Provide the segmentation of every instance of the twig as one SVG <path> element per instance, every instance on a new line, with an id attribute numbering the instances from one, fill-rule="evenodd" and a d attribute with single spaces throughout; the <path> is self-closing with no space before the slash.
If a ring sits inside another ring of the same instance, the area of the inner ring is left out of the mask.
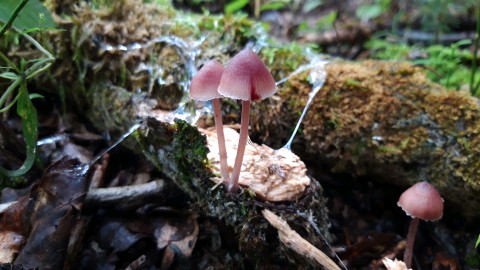
<path id="1" fill-rule="evenodd" d="M 347 266 L 346 266 L 334 250 L 325 237 L 321 232 L 317 225 L 311 212 L 309 210 L 309 214 L 305 213 L 298 212 L 299 216 L 300 216 L 306 219 L 318 235 L 320 235 L 324 242 L 329 248 L 332 252 L 340 265 L 345 269 L 348 270 Z"/>
<path id="2" fill-rule="evenodd" d="M 281 241 L 288 247 L 300 255 L 304 256 L 316 262 L 320 265 L 327 269 L 332 270 L 341 270 L 330 258 L 321 251 L 307 241 L 303 238 L 295 231 L 290 228 L 286 221 L 269 210 L 266 209 L 262 211 L 263 216 L 268 220 L 270 224 L 278 230 L 278 234 Z"/>
<path id="3" fill-rule="evenodd" d="M 12 205 L 16 203 L 16 201 L 12 201 L 14 202 L 9 202 L 0 204 L 0 214 L 3 214 L 6 210 L 7 209 Z"/>
<path id="4" fill-rule="evenodd" d="M 84 203 L 84 207 L 101 207 L 109 205 L 118 205 L 122 207 L 132 207 L 144 203 L 144 199 L 157 196 L 164 191 L 164 180 L 157 180 L 143 184 L 127 186 L 104 188 L 93 189 L 88 192 Z M 4 213 L 7 208 L 17 202 L 15 201 L 11 202 L 0 204 L 0 214 Z"/>
<path id="5" fill-rule="evenodd" d="M 70 237 L 67 249 L 67 258 L 70 258 L 65 261 L 63 270 L 69 270 L 75 267 L 75 262 L 78 257 L 85 235 L 90 223 L 92 217 L 89 215 L 82 215 L 73 228 Z M 89 190 L 98 188 L 102 185 L 105 174 L 109 163 L 109 159 L 110 155 L 106 153 L 103 157 L 100 163 L 95 165 L 93 172 L 91 175 L 90 180 Z"/>
<path id="6" fill-rule="evenodd" d="M 144 203 L 144 199 L 148 197 L 152 197 L 158 195 L 162 193 L 164 189 L 164 180 L 157 180 L 143 184 L 128 186 L 116 187 L 93 189 L 88 192 L 86 198 L 85 203 L 85 207 L 95 207 L 109 205 L 119 204 L 123 207 L 136 205 Z"/>

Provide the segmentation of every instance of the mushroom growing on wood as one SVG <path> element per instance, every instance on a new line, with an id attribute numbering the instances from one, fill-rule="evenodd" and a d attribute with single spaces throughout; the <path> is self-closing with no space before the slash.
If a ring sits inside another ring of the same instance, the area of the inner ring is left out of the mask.
<path id="1" fill-rule="evenodd" d="M 414 242 L 419 220 L 434 221 L 441 219 L 443 215 L 443 200 L 438 192 L 433 185 L 425 181 L 417 183 L 402 193 L 397 204 L 400 207 L 405 211 L 407 215 L 413 217 L 408 230 L 408 231 L 404 256 L 404 261 L 407 268 L 411 267 Z"/>
<path id="2" fill-rule="evenodd" d="M 223 65 L 214 60 L 207 61 L 196 75 L 192 78 L 190 90 L 189 94 L 192 99 L 202 101 L 212 100 L 214 112 L 214 117 L 216 128 L 220 157 L 220 171 L 225 183 L 230 183 L 230 177 L 228 172 L 227 155 L 224 138 L 223 125 L 220 101 L 219 99 L 223 96 L 218 93 L 217 89 L 219 85 L 224 69 Z"/>
<path id="3" fill-rule="evenodd" d="M 231 192 L 238 189 L 238 182 L 245 149 L 247 143 L 249 122 L 250 102 L 253 101 L 266 98 L 274 94 L 277 90 L 275 82 L 269 70 L 256 54 L 249 49 L 244 49 L 231 59 L 227 65 L 221 79 L 218 91 L 223 96 L 242 100 L 242 107 L 240 135 L 234 167 L 228 188 Z"/>

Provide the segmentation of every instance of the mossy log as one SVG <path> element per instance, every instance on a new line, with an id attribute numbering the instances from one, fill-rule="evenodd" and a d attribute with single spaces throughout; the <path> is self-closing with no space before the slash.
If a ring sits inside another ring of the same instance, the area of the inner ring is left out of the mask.
<path id="1" fill-rule="evenodd" d="M 293 201 L 270 202 L 258 197 L 247 188 L 240 193 L 232 193 L 227 191 L 224 186 L 211 180 L 217 177 L 207 156 L 208 151 L 206 136 L 196 127 L 177 119 L 172 123 L 163 120 L 169 118 L 168 112 L 154 108 L 156 102 L 141 94 L 135 94 L 118 87 L 110 85 L 98 85 L 89 101 L 93 104 L 87 112 L 87 117 L 98 127 L 117 133 L 126 129 L 136 121 L 143 121 L 140 129 L 134 133 L 135 142 L 128 141 L 127 146 L 136 151 L 140 151 L 164 174 L 192 199 L 191 208 L 202 214 L 222 220 L 236 231 L 241 250 L 257 263 L 264 263 L 288 259 L 299 265 L 317 267 L 316 262 L 294 253 L 275 236 L 275 231 L 261 215 L 261 211 L 265 209 L 273 211 L 287 220 L 290 225 L 311 243 L 319 248 L 325 245 L 325 239 L 330 240 L 328 213 L 322 187 L 315 179 L 311 179 L 309 186 Z"/>
<path id="2" fill-rule="evenodd" d="M 66 7 L 51 1 L 51 5 L 63 19 L 61 26 L 69 31 L 51 34 L 51 48 L 57 52 L 58 61 L 52 70 L 54 84 L 46 77 L 39 81 L 44 86 L 50 84 L 52 89 L 69 86 L 66 96 L 72 106 L 88 113 L 90 121 L 99 128 L 117 134 L 125 130 L 137 119 L 149 119 L 146 130 L 155 130 L 138 137 L 145 146 L 153 146 L 149 155 L 155 156 L 156 147 L 172 147 L 157 138 L 150 137 L 152 133 L 170 143 L 177 134 L 178 124 L 172 125 L 156 123 L 149 117 L 157 113 L 158 109 L 171 110 L 179 104 L 185 85 L 190 76 L 188 58 L 197 67 L 212 57 L 224 63 L 250 41 L 261 47 L 260 55 L 270 68 L 275 78 L 279 79 L 288 75 L 299 66 L 309 64 L 312 55 L 306 49 L 294 44 L 279 45 L 269 40 L 260 25 L 243 17 L 186 14 L 167 7 L 160 8 L 135 1 L 125 0 L 107 10 L 95 10 L 85 5 Z M 389 181 L 405 187 L 414 182 L 426 180 L 434 184 L 445 199 L 447 205 L 458 205 L 465 216 L 472 217 L 480 210 L 480 186 L 476 176 L 480 170 L 479 111 L 478 100 L 467 93 L 448 91 L 427 79 L 420 68 L 403 63 L 367 61 L 358 63 L 333 61 L 326 66 L 327 80 L 315 99 L 303 124 L 302 132 L 295 142 L 293 149 L 308 161 L 329 165 L 333 171 L 358 175 L 372 175 L 380 181 Z M 287 139 L 307 99 L 311 88 L 307 71 L 291 77 L 274 97 L 253 105 L 252 127 L 253 137 L 274 147 L 279 147 Z M 181 179 L 182 188 L 196 200 L 205 199 L 210 189 L 205 186 L 202 195 L 197 194 L 199 187 L 185 184 L 204 183 L 207 173 L 201 172 L 198 181 L 188 181 L 175 165 L 158 165 L 173 179 Z M 238 121 L 238 104 L 227 100 L 224 110 L 227 120 Z M 163 41 L 148 43 L 160 36 L 172 36 L 189 42 L 184 47 Z M 236 201 L 219 189 L 214 189 L 221 195 L 221 200 Z M 130 44 L 144 44 L 138 49 L 128 49 Z M 238 227 L 241 223 L 226 221 Z M 66 17 L 63 13 L 76 15 Z"/>
<path id="3" fill-rule="evenodd" d="M 357 175 L 369 175 L 380 181 L 388 181 L 404 187 L 419 181 L 428 181 L 436 186 L 446 201 L 447 207 L 459 209 L 466 217 L 475 217 L 480 209 L 480 182 L 478 176 L 480 172 L 480 108 L 478 99 L 465 92 L 457 91 L 449 91 L 427 79 L 421 68 L 405 63 L 367 61 L 358 63 L 346 62 L 334 62 L 326 66 L 327 78 L 325 84 L 316 97 L 304 121 L 302 138 L 297 141 L 298 152 L 313 165 L 327 165 L 335 172 Z M 259 104 L 254 111 L 253 126 L 258 137 L 267 142 L 285 141 L 298 112 L 302 110 L 312 88 L 307 80 L 307 72 L 290 79 L 286 86 L 279 91 L 278 98 Z"/>

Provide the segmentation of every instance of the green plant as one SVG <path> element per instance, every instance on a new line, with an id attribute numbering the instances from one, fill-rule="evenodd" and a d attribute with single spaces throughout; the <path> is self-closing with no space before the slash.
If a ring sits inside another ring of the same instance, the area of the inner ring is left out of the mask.
<path id="1" fill-rule="evenodd" d="M 362 21 L 368 21 L 377 17 L 384 13 L 390 8 L 391 2 L 390 0 L 374 0 L 373 3 L 366 4 L 360 5 L 356 11 L 356 16 Z"/>
<path id="2" fill-rule="evenodd" d="M 472 61 L 474 57 L 472 53 L 462 47 L 471 43 L 471 40 L 464 40 L 454 43 L 449 46 L 437 45 L 432 45 L 425 47 L 414 45 L 410 45 L 400 42 L 392 42 L 377 38 L 374 38 L 365 44 L 370 51 L 373 58 L 385 60 L 408 61 L 426 68 L 428 77 L 434 81 L 439 83 L 450 89 L 464 89 L 469 87 L 470 92 L 475 95 L 479 95 L 477 89 L 472 82 L 480 82 L 480 73 L 476 67 L 466 65 Z"/>
<path id="3" fill-rule="evenodd" d="M 472 71 L 470 77 L 470 90 L 472 94 L 478 94 L 478 90 L 480 89 L 480 80 L 476 81 L 475 76 L 478 70 L 478 65 L 477 61 L 478 53 L 480 46 L 480 4 L 477 4 L 476 11 L 476 16 L 477 20 L 476 25 L 476 37 L 474 41 L 474 45 L 472 61 Z"/>
<path id="4" fill-rule="evenodd" d="M 473 0 L 423 0 L 419 2 L 419 11 L 418 16 L 420 17 L 422 24 L 422 28 L 426 31 L 434 33 L 438 39 L 440 34 L 450 30 L 450 27 L 455 25 L 458 20 L 459 15 L 464 15 L 468 14 L 468 10 L 479 1 Z"/>
<path id="5" fill-rule="evenodd" d="M 227 14 L 231 14 L 239 11 L 246 6 L 249 2 L 249 0 L 233 0 L 226 4 L 224 8 L 224 13 Z"/>
<path id="6" fill-rule="evenodd" d="M 288 6 L 288 4 L 292 1 L 288 0 L 269 0 L 267 1 L 266 1 L 260 5 L 260 11 L 275 10 L 283 9 L 284 8 Z"/>
<path id="7" fill-rule="evenodd" d="M 4 23 L 0 31 L 0 38 L 4 37 L 7 30 L 12 29 L 16 31 L 20 36 L 28 41 L 36 48 L 45 55 L 45 57 L 36 59 L 21 59 L 19 64 L 17 64 L 5 54 L 0 51 L 0 60 L 6 65 L 1 67 L 0 78 L 11 82 L 7 88 L 0 96 L 0 113 L 5 113 L 16 104 L 16 111 L 22 122 L 22 129 L 26 147 L 26 158 L 22 166 L 15 170 L 8 170 L 0 166 L 0 175 L 8 177 L 15 177 L 25 174 L 33 165 L 35 159 L 37 135 L 37 113 L 31 99 L 40 95 L 30 95 L 27 88 L 27 81 L 37 76 L 48 69 L 54 60 L 53 55 L 45 49 L 33 38 L 28 33 L 36 31 L 42 28 L 53 28 L 55 25 L 51 16 L 47 9 L 37 0 L 22 0 L 19 4 L 18 1 L 8 0 L 3 3 L 0 7 L 0 21 Z"/>

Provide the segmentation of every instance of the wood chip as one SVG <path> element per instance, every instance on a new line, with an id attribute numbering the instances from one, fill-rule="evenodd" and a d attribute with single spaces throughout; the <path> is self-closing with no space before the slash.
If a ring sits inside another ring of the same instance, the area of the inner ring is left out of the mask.
<path id="1" fill-rule="evenodd" d="M 265 145 L 260 145 L 250 142 L 246 147 L 245 154 L 242 165 L 239 184 L 244 187 L 253 190 L 256 195 L 265 200 L 274 202 L 277 201 L 294 201 L 302 194 L 307 186 L 310 185 L 310 178 L 306 175 L 307 171 L 306 167 L 299 157 L 292 152 L 284 148 L 275 150 Z M 207 143 L 210 150 L 208 157 L 214 167 L 215 172 L 219 174 L 220 170 L 219 152 L 216 132 L 210 129 L 206 130 L 199 130 L 207 136 Z M 230 173 L 233 169 L 238 143 L 239 135 L 236 131 L 230 128 L 224 128 L 225 137 L 229 168 Z M 217 178 L 213 181 L 221 182 L 223 179 Z"/>

